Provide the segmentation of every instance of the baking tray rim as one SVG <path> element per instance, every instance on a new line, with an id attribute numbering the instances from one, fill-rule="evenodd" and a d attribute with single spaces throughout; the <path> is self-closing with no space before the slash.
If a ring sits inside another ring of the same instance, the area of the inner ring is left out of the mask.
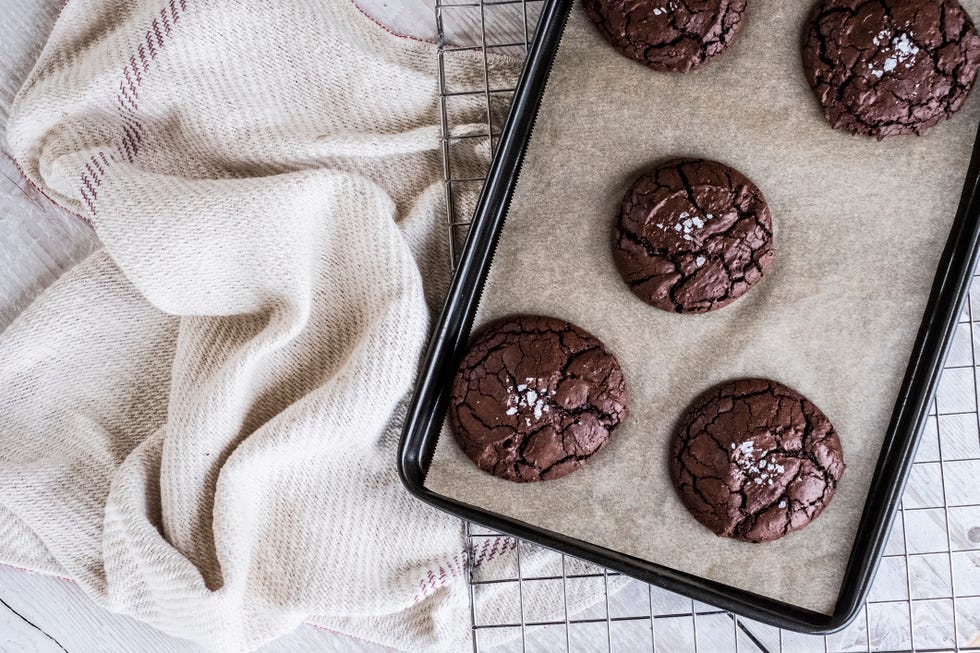
<path id="1" fill-rule="evenodd" d="M 980 238 L 980 133 L 975 141 L 959 206 L 942 255 L 874 473 L 833 614 L 823 614 L 677 570 L 529 524 L 431 491 L 423 485 L 434 453 L 448 399 L 445 389 L 466 345 L 493 256 L 506 217 L 548 78 L 575 0 L 546 0 L 525 64 L 440 317 L 434 326 L 402 431 L 397 461 L 399 476 L 410 493 L 427 504 L 474 523 L 613 570 L 623 574 L 770 625 L 808 634 L 828 634 L 845 628 L 857 616 L 867 596 L 885 546 L 914 461 L 914 456 L 958 319 L 962 311 L 977 261 L 977 245 Z"/>

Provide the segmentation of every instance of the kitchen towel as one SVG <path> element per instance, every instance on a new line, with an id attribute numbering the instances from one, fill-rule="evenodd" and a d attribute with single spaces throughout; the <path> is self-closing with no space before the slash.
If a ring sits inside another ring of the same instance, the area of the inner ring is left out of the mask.
<path id="1" fill-rule="evenodd" d="M 253 649 L 306 621 L 401 649 L 463 651 L 471 644 L 462 523 L 411 499 L 396 477 L 395 451 L 404 402 L 417 370 L 430 317 L 448 281 L 435 45 L 390 35 L 348 0 L 69 0 L 36 66 L 18 95 L 8 125 L 7 140 L 26 176 L 53 200 L 91 222 L 103 246 L 60 278 L 0 334 L 0 561 L 72 578 L 99 604 L 216 651 Z M 486 132 L 483 95 L 457 104 L 458 134 Z M 490 154 L 477 138 L 456 148 L 454 165 L 477 172 Z M 471 64 L 447 72 L 461 84 L 483 80 L 483 55 L 475 52 Z M 490 539 L 475 553 L 477 563 L 514 548 L 513 543 Z M 490 55 L 490 68 L 516 74 L 518 61 Z"/>

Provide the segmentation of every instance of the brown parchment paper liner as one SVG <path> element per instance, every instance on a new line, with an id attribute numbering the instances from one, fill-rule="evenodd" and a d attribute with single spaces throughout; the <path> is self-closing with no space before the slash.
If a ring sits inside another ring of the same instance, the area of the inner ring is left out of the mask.
<path id="1" fill-rule="evenodd" d="M 811 1 L 752 0 L 742 39 L 716 63 L 690 75 L 659 74 L 622 57 L 604 42 L 576 3 L 553 70 L 477 318 L 477 325 L 508 314 L 537 313 L 568 319 L 600 337 L 622 362 L 631 395 L 631 413 L 607 446 L 586 468 L 557 481 L 522 485 L 491 477 L 465 458 L 448 429 L 443 430 L 425 485 L 435 492 L 560 533 L 819 612 L 832 613 L 879 452 L 943 248 L 958 205 L 980 115 L 976 93 L 960 114 L 921 137 L 900 137 L 879 143 L 832 130 L 823 118 L 803 76 L 799 45 Z M 748 376 L 770 377 L 802 391 L 830 417 L 840 433 L 848 466 L 836 496 L 824 514 L 804 530 L 769 544 L 747 544 L 716 537 L 687 514 L 672 488 L 667 466 L 668 442 L 679 415 L 698 394 L 721 381 Z M 770 276 L 733 305 L 708 315 L 680 316 L 653 309 L 633 296 L 617 274 L 611 255 L 610 232 L 622 195 L 637 174 L 657 162 L 677 155 L 717 159 L 746 173 L 768 197 L 774 219 L 776 256 Z M 980 17 L 980 0 L 960 0 L 973 17 Z"/>

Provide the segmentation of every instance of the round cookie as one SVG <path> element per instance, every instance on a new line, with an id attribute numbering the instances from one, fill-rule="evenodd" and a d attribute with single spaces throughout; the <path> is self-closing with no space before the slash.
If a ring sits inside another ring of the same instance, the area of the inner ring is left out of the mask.
<path id="1" fill-rule="evenodd" d="M 475 338 L 459 366 L 452 385 L 448 418 L 457 440 L 466 455 L 481 468 L 501 478 L 522 482 L 556 479 L 577 470 L 604 446 L 614 429 L 627 415 L 628 396 L 623 373 L 616 359 L 595 336 L 568 322 L 548 317 L 518 316 L 490 324 Z"/>
<path id="2" fill-rule="evenodd" d="M 840 440 L 828 418 L 812 403 L 793 389 L 774 381 L 761 379 L 747 379 L 726 383 L 709 391 L 698 399 L 682 419 L 673 442 L 670 463 L 672 479 L 683 503 L 695 518 L 718 535 L 749 542 L 771 541 L 804 527 L 819 515 L 831 500 L 845 468 Z"/>
<path id="3" fill-rule="evenodd" d="M 980 64 L 980 39 L 971 19 L 956 0 L 822 0 L 814 9 L 804 36 L 803 59 L 807 79 L 823 109 L 826 119 L 837 129 L 878 138 L 922 132 L 951 117 L 961 108 L 975 82 Z"/>
<path id="4" fill-rule="evenodd" d="M 670 72 L 687 72 L 714 59 L 732 44 L 741 31 L 745 21 L 746 0 L 585 0 L 586 12 L 607 40 L 624 55 L 659 71 Z"/>
<path id="5" fill-rule="evenodd" d="M 726 306 L 741 296 L 762 279 L 771 266 L 774 253 L 771 214 L 761 191 L 741 173 L 719 162 L 690 159 L 677 159 L 665 163 L 635 181 L 623 200 L 620 214 L 613 231 L 613 254 L 619 273 L 635 295 L 652 306 L 677 313 L 702 313 Z"/>

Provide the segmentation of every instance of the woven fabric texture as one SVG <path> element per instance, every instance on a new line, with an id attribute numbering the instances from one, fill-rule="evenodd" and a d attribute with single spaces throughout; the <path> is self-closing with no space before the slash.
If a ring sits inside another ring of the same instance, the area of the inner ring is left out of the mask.
<path id="1" fill-rule="evenodd" d="M 47 195 L 91 223 L 103 246 L 44 291 L 0 336 L 0 561 L 70 577 L 100 604 L 217 651 L 253 649 L 307 621 L 401 649 L 463 651 L 469 644 L 469 620 L 461 523 L 410 498 L 396 476 L 395 451 L 404 402 L 414 380 L 432 312 L 446 288 L 447 264 L 434 45 L 389 35 L 348 0 L 70 0 L 13 108 L 6 138 L 25 174 Z M 485 130 L 486 106 L 478 99 L 457 106 L 473 131 Z M 453 74 L 459 83 L 482 80 L 482 56 Z M 489 153 L 462 143 L 459 162 L 476 167 Z M 493 67 L 517 66 L 515 60 L 490 58 Z"/>

